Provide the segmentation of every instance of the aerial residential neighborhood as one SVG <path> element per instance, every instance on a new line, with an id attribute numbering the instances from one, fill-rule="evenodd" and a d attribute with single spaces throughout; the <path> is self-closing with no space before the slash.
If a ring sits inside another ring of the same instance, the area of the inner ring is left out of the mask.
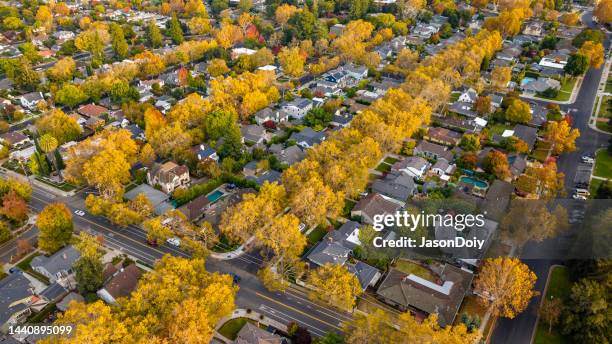
<path id="1" fill-rule="evenodd" d="M 490 343 L 494 344 L 609 343 L 612 333 L 610 266 L 612 219 L 612 58 L 612 0 L 235 0 L 37 1 L 8 0 L 0 4 L 0 343 L 146 343 L 283 344 Z"/>

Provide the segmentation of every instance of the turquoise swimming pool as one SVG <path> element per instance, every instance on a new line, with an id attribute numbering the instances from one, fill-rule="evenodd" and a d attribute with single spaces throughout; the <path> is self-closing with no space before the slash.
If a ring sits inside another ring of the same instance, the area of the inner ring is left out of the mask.
<path id="1" fill-rule="evenodd" d="M 224 193 L 218 190 L 217 190 L 212 193 L 206 196 L 210 203 L 214 203 L 215 202 L 224 195 Z"/>
<path id="2" fill-rule="evenodd" d="M 536 80 L 535 78 L 530 77 L 526 77 L 521 80 L 521 87 L 526 85 Z"/>
<path id="3" fill-rule="evenodd" d="M 460 179 L 461 182 L 474 185 L 475 186 L 483 189 L 488 187 L 488 183 L 485 182 L 477 179 L 465 176 L 462 176 Z"/>

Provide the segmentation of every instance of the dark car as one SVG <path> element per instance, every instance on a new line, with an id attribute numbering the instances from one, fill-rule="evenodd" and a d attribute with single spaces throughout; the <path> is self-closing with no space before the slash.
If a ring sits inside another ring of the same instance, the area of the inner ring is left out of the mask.
<path id="1" fill-rule="evenodd" d="M 241 278 L 240 276 L 234 273 L 230 273 L 232 272 L 228 273 L 232 278 L 234 284 L 238 284 L 240 282 Z"/>
<path id="2" fill-rule="evenodd" d="M 16 267 L 12 267 L 9 269 L 9 273 L 11 274 L 15 273 L 19 273 L 23 271 L 19 268 L 15 266 Z"/>
<path id="3" fill-rule="evenodd" d="M 156 240 L 147 240 L 146 242 L 149 246 L 156 247 L 158 246 L 158 244 Z"/>

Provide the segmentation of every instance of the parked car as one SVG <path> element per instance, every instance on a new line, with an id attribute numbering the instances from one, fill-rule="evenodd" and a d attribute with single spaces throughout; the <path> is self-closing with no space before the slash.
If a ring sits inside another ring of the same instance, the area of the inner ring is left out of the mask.
<path id="1" fill-rule="evenodd" d="M 237 283 L 241 280 L 240 276 L 234 273 L 230 272 L 231 273 L 228 273 L 232 278 L 234 284 L 239 284 Z"/>
<path id="2" fill-rule="evenodd" d="M 79 216 L 84 216 L 85 214 L 86 213 L 82 210 L 78 210 L 78 209 L 74 211 L 75 214 Z"/>
<path id="3" fill-rule="evenodd" d="M 594 158 L 587 155 L 581 157 L 582 162 L 588 164 L 594 164 L 595 161 Z"/>
<path id="4" fill-rule="evenodd" d="M 573 199 L 580 200 L 587 200 L 587 197 L 584 196 L 576 193 L 572 195 Z"/>
<path id="5" fill-rule="evenodd" d="M 15 273 L 19 273 L 23 271 L 18 267 L 14 266 L 9 269 L 9 273 L 11 274 Z"/>
<path id="6" fill-rule="evenodd" d="M 173 246 L 178 247 L 180 246 L 180 239 L 177 237 L 171 237 L 166 240 L 167 243 Z"/>
<path id="7" fill-rule="evenodd" d="M 148 240 L 147 238 L 146 242 L 149 246 L 156 247 L 158 246 L 158 244 L 156 240 Z"/>

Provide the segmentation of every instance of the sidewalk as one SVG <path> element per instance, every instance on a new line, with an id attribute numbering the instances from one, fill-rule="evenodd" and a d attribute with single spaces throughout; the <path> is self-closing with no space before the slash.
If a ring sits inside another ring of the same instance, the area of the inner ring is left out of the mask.
<path id="1" fill-rule="evenodd" d="M 223 318 L 219 321 L 215 327 L 214 337 L 222 340 L 226 343 L 230 344 L 234 342 L 228 338 L 220 334 L 218 331 L 227 321 L 238 318 L 246 318 L 268 326 L 271 326 L 282 331 L 287 332 L 287 326 L 273 319 L 269 318 L 264 315 L 257 312 L 253 310 L 239 309 L 235 309 L 232 314 Z"/>
<path id="2" fill-rule="evenodd" d="M 220 260 L 229 260 L 234 259 L 243 255 L 246 251 L 245 247 L 246 248 L 255 238 L 256 237 L 252 236 L 243 244 L 239 246 L 236 250 L 228 252 L 221 253 L 215 252 L 211 252 L 210 257 Z"/>
<path id="3" fill-rule="evenodd" d="M 603 67 L 604 69 L 598 87 L 595 103 L 593 105 L 593 109 L 591 109 L 591 114 L 588 123 L 589 128 L 601 133 L 609 135 L 612 135 L 612 133 L 597 128 L 596 124 L 598 120 L 600 109 L 605 96 L 611 95 L 605 91 L 607 81 L 612 63 L 612 59 L 607 59 Z"/>
<path id="4" fill-rule="evenodd" d="M 562 267 L 562 265 L 554 264 L 555 265 L 551 265 L 548 271 L 547 278 L 543 292 L 540 299 L 540 303 L 538 306 L 538 311 L 536 317 L 535 325 L 532 333 L 530 343 L 533 343 L 536 335 L 540 319 L 540 311 L 545 299 L 548 289 L 553 269 L 557 267 Z"/>

